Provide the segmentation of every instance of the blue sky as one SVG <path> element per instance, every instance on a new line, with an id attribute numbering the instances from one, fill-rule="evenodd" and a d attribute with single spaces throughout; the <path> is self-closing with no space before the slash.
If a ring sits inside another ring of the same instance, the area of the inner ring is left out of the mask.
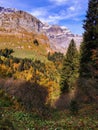
<path id="1" fill-rule="evenodd" d="M 83 29 L 82 27 L 83 21 L 85 18 L 86 13 L 87 9 L 88 0 L 0 0 L 0 6 L 7 7 L 9 7 L 14 8 L 26 11 L 30 13 L 41 20 L 43 22 L 45 22 L 51 24 L 55 24 L 68 27 L 73 33 L 78 34 L 82 34 L 84 30 Z"/>

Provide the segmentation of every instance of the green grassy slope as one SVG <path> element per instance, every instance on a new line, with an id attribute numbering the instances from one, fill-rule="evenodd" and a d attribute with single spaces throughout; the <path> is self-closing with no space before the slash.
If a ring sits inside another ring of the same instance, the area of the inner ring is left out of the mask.
<path id="1" fill-rule="evenodd" d="M 0 49 L 9 48 L 13 49 L 14 51 L 13 56 L 20 58 L 24 58 L 37 59 L 42 61 L 46 61 L 48 59 L 46 58 L 48 50 L 52 51 L 51 50 L 49 46 L 49 44 L 47 44 L 47 37 L 46 38 L 43 34 L 42 36 L 41 34 L 34 37 L 30 34 L 30 36 L 27 35 L 23 38 L 19 36 L 9 35 L 0 35 Z M 37 37 L 37 40 L 39 44 L 40 45 L 36 45 L 35 46 L 34 41 Z M 42 39 L 46 41 L 46 43 L 43 44 L 41 40 Z"/>

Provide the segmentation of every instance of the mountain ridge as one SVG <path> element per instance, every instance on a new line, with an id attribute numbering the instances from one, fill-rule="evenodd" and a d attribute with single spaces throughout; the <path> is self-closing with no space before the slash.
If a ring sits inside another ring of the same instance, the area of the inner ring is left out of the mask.
<path id="1" fill-rule="evenodd" d="M 7 34 L 19 34 L 28 33 L 39 34 L 45 35 L 45 36 L 47 40 L 48 41 L 44 41 L 44 40 L 41 36 L 40 40 L 44 43 L 48 43 L 53 51 L 63 52 L 64 53 L 66 51 L 71 40 L 72 39 L 74 39 L 78 48 L 79 48 L 80 44 L 82 41 L 82 36 L 76 35 L 72 33 L 71 32 L 67 27 L 56 25 L 50 25 L 46 23 L 41 22 L 40 20 L 28 13 L 24 11 L 15 9 L 9 8 L 0 7 L 0 34 L 6 33 Z"/>

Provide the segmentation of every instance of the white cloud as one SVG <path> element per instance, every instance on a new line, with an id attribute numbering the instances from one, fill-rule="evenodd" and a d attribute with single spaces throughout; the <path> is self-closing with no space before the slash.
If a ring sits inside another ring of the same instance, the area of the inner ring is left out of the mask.
<path id="1" fill-rule="evenodd" d="M 48 1 L 53 2 L 58 5 L 61 5 L 67 2 L 69 0 L 50 0 Z"/>
<path id="2" fill-rule="evenodd" d="M 68 5 L 64 5 L 65 7 L 65 8 L 60 5 L 60 6 L 62 7 L 58 7 L 59 5 L 55 5 L 55 4 L 51 6 L 46 7 L 36 8 L 31 11 L 31 14 L 38 18 L 43 22 L 47 22 L 53 24 L 61 23 L 59 22 L 62 20 L 72 20 L 77 21 L 81 20 L 79 17 L 84 14 L 84 6 L 85 2 L 82 1 L 84 0 L 70 0 L 72 1 L 66 0 L 49 0 L 49 1 L 53 2 L 62 3 L 64 2 Z M 59 11 L 57 12 L 55 12 L 55 8 L 56 9 L 59 8 Z"/>
<path id="3" fill-rule="evenodd" d="M 19 9 L 23 9 L 27 7 L 27 3 L 26 5 L 25 2 L 22 2 L 18 0 L 0 0 L 0 6 L 7 8 L 14 8 Z"/>
<path id="4" fill-rule="evenodd" d="M 13 1 L 11 0 L 8 1 L 4 0 L 0 0 L 0 6 L 5 6 L 6 7 L 11 6 Z"/>
<path id="5" fill-rule="evenodd" d="M 39 8 L 33 9 L 30 13 L 41 20 L 43 22 L 47 22 L 53 24 L 60 24 L 58 23 L 62 20 L 73 19 L 77 21 L 77 17 L 79 12 L 77 11 L 76 10 L 73 14 L 72 11 L 74 11 L 74 7 L 71 6 L 71 7 L 65 10 L 61 10 L 57 13 L 55 13 L 51 12 L 51 8 L 49 7 L 46 8 L 46 7 Z"/>
<path id="6" fill-rule="evenodd" d="M 69 7 L 70 12 L 71 11 L 75 11 L 75 7 L 74 6 L 70 6 L 72 7 Z"/>
<path id="7" fill-rule="evenodd" d="M 33 9 L 30 13 L 35 16 L 38 17 L 42 16 L 46 16 L 48 14 L 47 9 L 43 8 L 36 8 L 38 9 Z"/>
<path id="8" fill-rule="evenodd" d="M 57 19 L 59 19 L 57 15 L 53 13 L 50 13 L 50 8 L 49 7 L 45 8 L 43 7 L 41 8 L 37 8 L 32 10 L 30 13 L 34 16 L 38 18 L 43 22 L 53 23 L 57 23 L 58 22 Z"/>

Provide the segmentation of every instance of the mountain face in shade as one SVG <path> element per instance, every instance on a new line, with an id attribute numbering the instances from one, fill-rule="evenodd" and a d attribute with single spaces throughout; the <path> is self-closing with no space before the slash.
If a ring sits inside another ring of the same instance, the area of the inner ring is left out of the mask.
<path id="1" fill-rule="evenodd" d="M 3 33 L 9 34 L 13 34 L 32 33 L 41 34 L 45 35 L 48 39 L 48 41 L 47 41 L 53 51 L 65 52 L 68 47 L 69 44 L 72 38 L 76 43 L 78 48 L 82 40 L 82 36 L 72 34 L 70 30 L 66 27 L 55 25 L 50 25 L 46 23 L 42 23 L 40 20 L 28 13 L 23 11 L 9 8 L 0 7 L 0 34 L 5 34 Z M 46 41 L 44 41 L 43 37 L 41 37 L 41 41 L 43 41 L 43 43 L 46 43 Z"/>

